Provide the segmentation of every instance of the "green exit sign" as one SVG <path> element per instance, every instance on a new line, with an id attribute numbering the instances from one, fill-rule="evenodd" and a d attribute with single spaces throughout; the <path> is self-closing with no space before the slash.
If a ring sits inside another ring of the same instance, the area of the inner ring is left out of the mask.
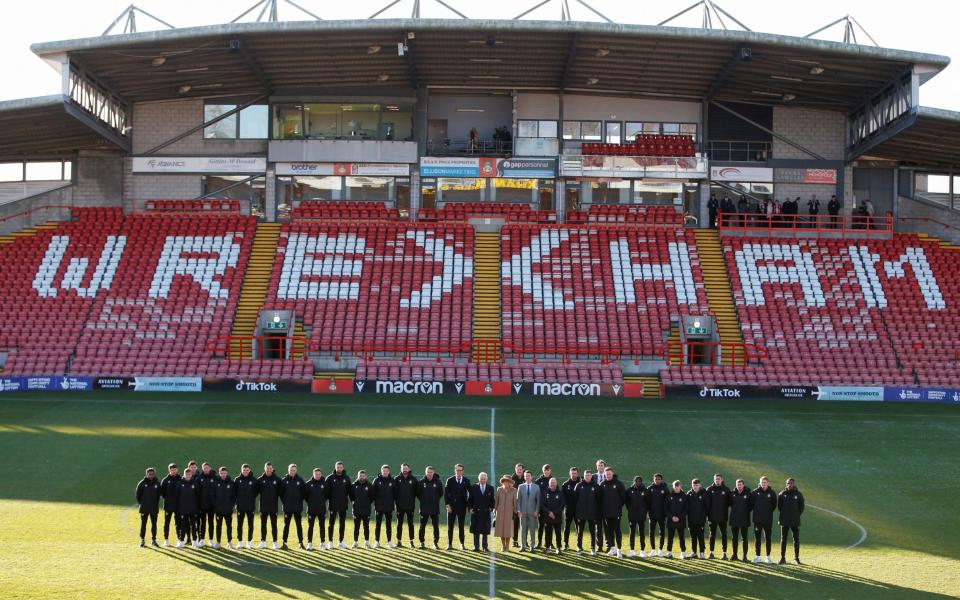
<path id="1" fill-rule="evenodd" d="M 271 330 L 284 330 L 288 329 L 288 323 L 280 321 L 281 322 L 271 322 L 267 322 L 266 329 Z"/>
<path id="2" fill-rule="evenodd" d="M 708 335 L 708 330 L 704 327 L 687 327 L 687 335 Z"/>

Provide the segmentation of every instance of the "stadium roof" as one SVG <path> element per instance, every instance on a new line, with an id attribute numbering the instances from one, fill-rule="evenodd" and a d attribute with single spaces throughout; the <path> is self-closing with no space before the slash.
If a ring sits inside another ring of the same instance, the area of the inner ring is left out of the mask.
<path id="1" fill-rule="evenodd" d="M 77 150 L 111 147 L 111 143 L 69 112 L 67 98 L 61 94 L 0 102 L 0 158 L 9 159 L 44 157 L 57 157 L 74 154 Z"/>
<path id="2" fill-rule="evenodd" d="M 131 102 L 187 97 L 337 90 L 361 88 L 372 92 L 425 85 L 437 88 L 485 90 L 534 89 L 615 93 L 697 100 L 705 98 L 773 104 L 787 101 L 794 105 L 849 111 L 918 64 L 922 67 L 922 82 L 949 65 L 949 57 L 936 55 L 753 32 L 567 21 L 396 19 L 241 23 L 137 33 L 34 44 L 32 51 L 56 65 L 65 54 Z M 406 40 L 409 50 L 400 57 L 396 45 Z M 750 49 L 750 60 L 741 60 L 741 47 Z"/>
<path id="3" fill-rule="evenodd" d="M 891 138 L 879 143 L 867 152 L 869 156 L 929 167 L 940 167 L 950 169 L 960 169 L 960 112 L 926 107 L 920 107 L 911 125 Z"/>

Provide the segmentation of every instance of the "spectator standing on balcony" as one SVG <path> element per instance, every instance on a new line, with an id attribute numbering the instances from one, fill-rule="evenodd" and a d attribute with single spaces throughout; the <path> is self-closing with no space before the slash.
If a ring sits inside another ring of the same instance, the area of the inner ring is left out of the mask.
<path id="1" fill-rule="evenodd" d="M 831 226 L 836 229 L 838 217 L 841 209 L 841 204 L 836 195 L 833 195 L 828 203 L 828 212 L 830 215 Z"/>
<path id="2" fill-rule="evenodd" d="M 721 221 L 734 226 L 736 217 L 732 216 L 737 213 L 736 207 L 735 205 L 728 195 L 724 195 L 720 205 L 721 211 Z M 727 215 L 726 221 L 723 221 L 723 215 Z"/>
<path id="3" fill-rule="evenodd" d="M 738 220 L 738 224 L 745 227 L 747 224 L 747 214 L 750 212 L 749 203 L 745 196 L 740 196 L 740 197 L 737 203 Z"/>
<path id="4" fill-rule="evenodd" d="M 715 195 L 711 195 L 707 205 L 708 209 L 709 227 L 715 229 L 717 228 L 717 219 L 718 215 L 719 203 Z"/>
<path id="5" fill-rule="evenodd" d="M 875 209 L 873 204 L 869 198 L 865 198 L 863 202 L 863 212 L 865 217 L 866 229 L 872 229 L 874 224 L 873 218 L 875 214 Z"/>
<path id="6" fill-rule="evenodd" d="M 808 213 L 810 217 L 810 227 L 818 227 L 818 222 L 820 210 L 820 202 L 817 198 L 814 193 L 808 202 Z"/>
<path id="7" fill-rule="evenodd" d="M 469 149 L 470 153 L 476 152 L 479 134 L 476 127 L 472 127 L 469 133 Z"/>

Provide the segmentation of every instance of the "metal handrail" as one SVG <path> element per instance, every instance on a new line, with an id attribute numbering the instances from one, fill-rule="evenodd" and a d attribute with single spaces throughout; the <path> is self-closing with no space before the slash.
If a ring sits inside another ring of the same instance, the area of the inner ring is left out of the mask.
<path id="1" fill-rule="evenodd" d="M 888 213 L 884 216 L 832 215 L 745 213 L 726 213 L 718 210 L 717 217 L 718 230 L 728 232 L 737 232 L 748 234 L 760 232 L 772 233 L 796 233 L 816 234 L 817 239 L 824 237 L 834 238 L 838 234 L 843 238 L 849 234 L 866 235 L 892 235 L 894 231 L 892 214 Z"/>
<path id="2" fill-rule="evenodd" d="M 263 360 L 263 353 L 264 345 L 262 341 L 268 338 L 280 338 L 286 343 L 289 339 L 291 346 L 288 355 L 290 357 L 281 360 L 308 360 L 307 353 L 318 352 L 318 344 L 305 336 L 289 336 L 285 335 L 267 336 L 238 336 L 230 335 L 209 340 L 205 347 L 205 351 L 217 356 L 222 354 L 228 361 L 241 360 Z M 244 342 L 249 342 L 251 347 L 254 341 L 262 342 L 258 345 L 259 356 L 255 359 L 247 355 L 247 350 L 244 346 Z M 233 357 L 235 351 L 240 357 Z M 298 347 L 298 343 L 303 344 Z M 300 357 L 296 358 L 297 353 Z"/>
<path id="3" fill-rule="evenodd" d="M 724 349 L 730 349 L 731 362 L 730 366 L 737 367 L 738 349 L 742 359 L 739 366 L 745 366 L 760 363 L 770 357 L 764 347 L 756 344 L 743 342 L 710 342 L 688 341 L 672 341 L 666 343 L 659 353 L 670 366 L 698 366 L 685 363 L 684 359 L 686 355 L 685 348 L 719 349 L 720 353 L 716 357 L 718 361 L 723 359 Z M 678 359 L 678 364 L 671 364 L 672 359 Z"/>

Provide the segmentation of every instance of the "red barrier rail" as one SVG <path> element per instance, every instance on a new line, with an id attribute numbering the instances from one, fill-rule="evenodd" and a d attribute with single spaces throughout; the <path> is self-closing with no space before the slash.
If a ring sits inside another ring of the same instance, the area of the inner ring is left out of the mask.
<path id="1" fill-rule="evenodd" d="M 714 365 L 721 364 L 725 356 L 731 357 L 729 366 L 746 366 L 752 364 L 758 364 L 769 357 L 765 348 L 755 344 L 739 342 L 702 342 L 682 341 L 680 342 L 668 342 L 659 354 L 669 364 L 676 361 L 672 366 L 684 367 L 689 366 L 696 366 L 696 364 L 691 365 L 686 360 L 690 353 L 689 350 L 694 350 L 695 355 L 697 350 L 702 350 L 705 357 L 710 350 L 711 360 L 708 364 Z M 718 349 L 719 353 L 713 351 Z"/>
<path id="2" fill-rule="evenodd" d="M 745 234 L 754 234 L 765 233 L 769 236 L 775 233 L 798 234 L 814 234 L 818 239 L 822 237 L 845 237 L 849 235 L 866 236 L 893 235 L 893 216 L 889 213 L 883 216 L 831 215 L 744 213 L 724 213 L 720 210 L 717 217 L 718 229 L 723 232 L 737 232 Z"/>
<path id="3" fill-rule="evenodd" d="M 292 336 L 278 335 L 274 336 L 226 336 L 209 341 L 204 350 L 218 357 L 223 357 L 229 361 L 240 360 L 264 360 L 265 347 L 264 340 L 269 339 L 281 339 L 286 347 L 286 342 L 290 342 L 288 356 L 284 360 L 307 360 L 307 353 L 319 351 L 317 344 L 304 336 Z M 260 342 L 256 344 L 258 357 L 250 356 L 255 342 Z"/>
<path id="4" fill-rule="evenodd" d="M 71 210 L 75 208 L 83 208 L 70 205 L 40 205 L 20 212 L 5 216 L 0 216 L 0 224 L 10 220 L 30 215 L 36 212 L 47 210 Z"/>

